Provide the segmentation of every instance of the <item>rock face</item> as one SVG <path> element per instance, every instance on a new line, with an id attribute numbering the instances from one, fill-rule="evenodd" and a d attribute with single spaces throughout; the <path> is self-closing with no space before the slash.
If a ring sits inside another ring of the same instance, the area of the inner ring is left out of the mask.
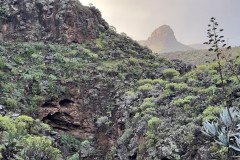
<path id="1" fill-rule="evenodd" d="M 168 25 L 164 25 L 162 26 L 161 26 L 154 31 L 152 33 L 148 40 L 139 41 L 140 44 L 148 47 L 153 51 L 159 53 L 170 52 L 187 50 L 191 50 L 193 49 L 189 47 L 184 45 L 176 40 L 173 30 Z"/>
<path id="2" fill-rule="evenodd" d="M 83 7 L 78 0 L 51 0 L 47 1 L 43 0 L 13 0 L 11 1 L 0 1 L 0 14 L 1 12 L 0 21 L 0 37 L 5 40 L 12 41 L 47 41 L 61 43 L 81 43 L 87 40 L 91 41 L 97 38 L 99 34 L 99 31 L 103 31 L 108 28 L 108 24 L 102 19 L 101 14 L 95 7 Z"/>

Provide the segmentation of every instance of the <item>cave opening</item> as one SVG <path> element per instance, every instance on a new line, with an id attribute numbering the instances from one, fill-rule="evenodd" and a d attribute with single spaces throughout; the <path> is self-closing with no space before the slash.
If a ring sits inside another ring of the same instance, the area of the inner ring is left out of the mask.
<path id="1" fill-rule="evenodd" d="M 49 101 L 45 102 L 42 106 L 43 108 L 48 107 L 54 107 L 56 105 L 52 104 L 52 101 Z"/>
<path id="2" fill-rule="evenodd" d="M 130 160 L 136 160 L 137 158 L 137 153 L 134 153 L 134 155 L 128 157 L 129 159 Z"/>
<path id="3" fill-rule="evenodd" d="M 168 158 L 164 157 L 162 158 L 160 159 L 162 160 L 171 160 Z"/>
<path id="4" fill-rule="evenodd" d="M 74 103 L 74 101 L 68 99 L 64 99 L 60 101 L 59 100 L 59 105 L 62 107 L 66 107 Z"/>

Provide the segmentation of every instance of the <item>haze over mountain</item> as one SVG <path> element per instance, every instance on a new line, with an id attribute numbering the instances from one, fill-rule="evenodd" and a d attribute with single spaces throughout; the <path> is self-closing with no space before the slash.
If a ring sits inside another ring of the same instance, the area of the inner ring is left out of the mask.
<path id="1" fill-rule="evenodd" d="M 170 52 L 179 51 L 192 50 L 193 48 L 187 46 L 177 41 L 173 31 L 168 25 L 165 25 L 161 26 L 152 32 L 151 36 L 146 40 L 139 41 L 140 44 L 148 47 L 153 51 L 159 53 Z"/>

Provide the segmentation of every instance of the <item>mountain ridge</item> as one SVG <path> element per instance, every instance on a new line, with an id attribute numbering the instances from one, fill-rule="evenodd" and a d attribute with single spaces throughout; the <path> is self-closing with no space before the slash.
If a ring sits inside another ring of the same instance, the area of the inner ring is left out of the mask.
<path id="1" fill-rule="evenodd" d="M 177 41 L 173 31 L 169 25 L 162 25 L 153 31 L 150 37 L 146 40 L 137 41 L 141 44 L 141 45 L 149 47 L 151 50 L 157 53 L 171 52 L 178 51 L 190 50 L 194 49 Z"/>

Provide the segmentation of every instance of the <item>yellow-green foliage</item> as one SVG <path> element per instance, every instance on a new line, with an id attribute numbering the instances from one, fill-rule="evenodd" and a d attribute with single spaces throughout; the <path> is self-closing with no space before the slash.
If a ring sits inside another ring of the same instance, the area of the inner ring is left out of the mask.
<path id="1" fill-rule="evenodd" d="M 153 144 L 157 141 L 158 137 L 154 134 L 152 132 L 148 132 L 146 133 L 147 147 L 149 148 L 153 145 L 155 145 Z"/>
<path id="2" fill-rule="evenodd" d="M 221 109 L 221 107 L 217 106 L 211 106 L 207 107 L 203 112 L 203 117 L 204 115 L 203 120 L 203 121 L 208 120 L 213 120 L 217 118 L 216 116 L 218 115 Z"/>
<path id="3" fill-rule="evenodd" d="M 31 117 L 24 115 L 20 115 L 22 116 L 17 117 L 15 120 L 16 123 L 21 122 L 25 122 L 31 124 L 33 124 L 34 119 Z"/>
<path id="4" fill-rule="evenodd" d="M 214 154 L 217 159 L 225 159 L 223 160 L 228 159 L 227 155 L 228 149 L 229 148 L 222 146 L 215 142 L 216 143 L 213 143 L 211 147 L 209 149 L 210 153 Z"/>
<path id="5" fill-rule="evenodd" d="M 174 79 L 172 78 L 177 77 L 181 74 L 179 72 L 172 68 L 168 68 L 170 69 L 165 69 L 163 73 L 164 77 L 168 79 Z"/>
<path id="6" fill-rule="evenodd" d="M 139 87 L 138 86 L 138 90 L 144 92 L 145 91 L 149 91 L 153 89 L 152 85 L 150 84 L 146 84 L 144 85 L 143 85 Z"/>
<path id="7" fill-rule="evenodd" d="M 0 144 L 0 160 L 2 159 L 2 156 L 1 151 L 3 148 L 2 144 L 1 146 Z"/>
<path id="8" fill-rule="evenodd" d="M 140 85 L 148 84 L 152 84 L 154 82 L 150 79 L 142 79 L 138 81 L 137 84 Z"/>
<path id="9" fill-rule="evenodd" d="M 179 106 L 177 107 L 182 107 L 187 104 L 190 104 L 193 97 L 194 96 L 188 96 L 183 99 L 179 98 L 178 100 L 174 101 L 174 105 Z"/>
<path id="10" fill-rule="evenodd" d="M 135 94 L 135 92 L 133 91 L 129 91 L 125 92 L 125 95 L 128 96 L 134 96 Z"/>
<path id="11" fill-rule="evenodd" d="M 45 137 L 29 136 L 23 140 L 24 150 L 25 156 L 22 158 L 41 158 L 43 154 L 44 155 L 47 155 L 48 158 L 51 158 L 51 160 L 56 160 L 58 157 L 61 151 L 58 149 L 53 147 L 52 144 L 51 140 Z M 33 152 L 38 153 L 37 155 L 32 153 Z M 38 156 L 36 157 L 32 157 L 33 155 Z"/>
<path id="12" fill-rule="evenodd" d="M 155 98 L 145 98 L 144 101 L 140 106 L 141 110 L 143 111 L 148 108 L 154 108 L 155 106 L 155 101 L 154 103 Z"/>
<path id="13" fill-rule="evenodd" d="M 17 128 L 19 133 L 23 133 L 22 132 L 25 134 L 27 133 L 27 129 L 31 129 L 30 128 L 33 124 L 34 121 L 33 118 L 30 117 L 25 115 L 22 115 L 18 117 L 15 119 L 16 128 Z"/>
<path id="14" fill-rule="evenodd" d="M 148 126 L 149 130 L 154 131 L 156 131 L 158 126 L 161 122 L 161 119 L 160 119 L 156 117 L 152 117 L 148 122 Z"/>
<path id="15" fill-rule="evenodd" d="M 166 84 L 168 82 L 161 79 L 154 79 L 153 82 L 153 84 L 161 84 L 159 85 L 163 84 Z"/>
<path id="16" fill-rule="evenodd" d="M 16 127 L 12 119 L 8 117 L 5 116 L 4 118 L 1 114 L 0 116 L 0 128 L 1 130 L 9 132 L 14 133 L 17 131 Z"/>
<path id="17" fill-rule="evenodd" d="M 181 91 L 179 92 L 185 91 L 189 89 L 188 85 L 185 83 L 170 83 L 166 84 L 165 88 L 172 91 Z"/>

